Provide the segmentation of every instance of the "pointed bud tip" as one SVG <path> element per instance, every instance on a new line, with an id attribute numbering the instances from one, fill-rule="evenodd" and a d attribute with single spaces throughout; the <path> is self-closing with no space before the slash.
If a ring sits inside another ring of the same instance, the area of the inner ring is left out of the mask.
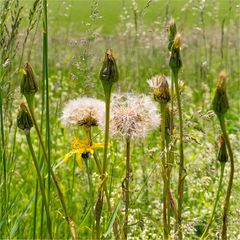
<path id="1" fill-rule="evenodd" d="M 226 70 L 222 70 L 219 74 L 219 76 L 217 82 L 217 88 L 222 89 L 220 90 L 226 91 L 226 83 L 227 75 L 225 71 Z"/>
<path id="2" fill-rule="evenodd" d="M 177 33 L 174 39 L 174 43 L 172 44 L 174 44 L 174 48 L 179 49 L 181 46 L 181 34 L 179 33 Z"/>
<path id="3" fill-rule="evenodd" d="M 226 113 L 229 108 L 228 97 L 227 98 L 226 83 L 226 78 L 227 76 L 225 71 L 221 71 L 218 77 L 217 84 L 217 86 L 212 104 L 213 109 L 215 113 L 218 117 L 222 116 Z"/>
<path id="4" fill-rule="evenodd" d="M 117 81 L 118 81 L 119 75 L 117 66 L 116 61 L 114 56 L 113 51 L 110 47 L 109 49 L 107 49 L 105 53 L 105 57 L 103 63 L 100 73 L 100 78 L 103 84 L 106 85 L 106 84 L 108 85 L 113 83 Z"/>
<path id="5" fill-rule="evenodd" d="M 21 102 L 20 107 L 17 117 L 17 124 L 18 128 L 19 128 L 25 131 L 26 134 L 29 134 L 32 127 L 33 127 L 33 123 L 30 115 L 25 104 Z"/>
<path id="6" fill-rule="evenodd" d="M 36 81 L 34 72 L 31 65 L 28 63 L 27 62 L 21 72 L 23 72 L 23 78 L 21 82 L 20 89 L 21 87 L 21 92 L 26 98 L 26 95 L 30 95 L 34 96 L 34 95 L 38 90 L 38 86 Z"/>

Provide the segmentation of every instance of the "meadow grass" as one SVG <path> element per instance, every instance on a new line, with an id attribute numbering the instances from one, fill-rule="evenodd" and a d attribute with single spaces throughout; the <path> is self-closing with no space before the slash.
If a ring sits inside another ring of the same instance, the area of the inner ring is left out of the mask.
<path id="1" fill-rule="evenodd" d="M 220 165 L 217 160 L 219 137 L 221 130 L 218 120 L 211 108 L 219 72 L 225 68 L 227 75 L 227 90 L 230 108 L 225 115 L 225 123 L 235 162 L 235 172 L 228 216 L 228 239 L 238 239 L 240 235 L 239 226 L 240 206 L 239 169 L 240 107 L 239 94 L 240 90 L 239 7 L 237 1 L 205 1 L 205 5 L 201 8 L 204 1 L 125 1 L 116 0 L 84 1 L 48 1 L 48 38 L 46 28 L 42 26 L 42 1 L 18 1 L 1 2 L 1 58 L 0 79 L 1 83 L 0 94 L 1 150 L 0 181 L 1 196 L 0 239 L 48 239 L 48 227 L 40 187 L 32 160 L 31 151 L 35 153 L 47 194 L 53 235 L 57 239 L 71 239 L 71 223 L 69 228 L 64 210 L 49 173 L 50 166 L 44 161 L 44 154 L 35 129 L 31 129 L 32 148 L 29 149 L 24 132 L 18 130 L 16 122 L 19 105 L 24 100 L 19 87 L 23 76 L 17 72 L 26 62 L 30 62 L 34 68 L 39 90 L 35 96 L 34 108 L 38 125 L 51 160 L 50 163 L 64 195 L 68 212 L 75 223 L 78 238 L 90 239 L 95 237 L 94 218 L 94 206 L 98 197 L 98 190 L 101 185 L 99 165 L 103 164 L 103 150 L 99 149 L 85 163 L 81 169 L 72 157 L 66 164 L 63 157 L 70 150 L 73 136 L 84 139 L 86 135 L 84 128 L 74 127 L 64 127 L 60 120 L 63 107 L 68 100 L 83 96 L 95 97 L 104 100 L 104 93 L 99 76 L 105 49 L 113 48 L 119 71 L 119 81 L 113 86 L 113 92 L 128 92 L 151 95 L 151 90 L 145 80 L 160 74 L 170 75 L 168 64 L 169 60 L 167 24 L 171 17 L 175 18 L 178 29 L 182 34 L 182 47 L 181 52 L 183 67 L 179 73 L 179 79 L 185 81 L 180 94 L 182 110 L 184 158 L 186 175 L 182 200 L 182 229 L 183 239 L 199 239 L 207 226 L 215 202 L 220 174 Z M 159 127 L 143 139 L 131 141 L 131 166 L 127 219 L 128 225 L 128 239 L 164 239 L 164 228 L 162 220 L 163 210 L 162 206 L 164 185 L 161 176 L 161 132 Z M 123 227 L 124 219 L 124 205 L 122 183 L 125 176 L 126 142 L 120 138 L 111 137 L 108 153 L 106 192 L 109 202 L 104 198 L 100 232 L 106 240 L 114 236 L 114 226 Z M 174 128 L 174 157 L 175 161 L 171 163 L 170 200 L 177 206 L 179 168 L 178 135 L 180 131 L 177 100 L 175 96 L 173 100 Z M 208 232 L 210 239 L 220 239 L 224 201 L 227 191 L 230 162 L 226 162 L 222 185 L 214 219 Z M 94 143 L 104 143 L 104 133 L 97 128 L 93 128 L 91 134 Z M 172 210 L 168 212 L 171 229 L 170 235 L 174 236 L 175 214 Z M 94 163 L 96 159 L 102 162 L 98 165 Z"/>

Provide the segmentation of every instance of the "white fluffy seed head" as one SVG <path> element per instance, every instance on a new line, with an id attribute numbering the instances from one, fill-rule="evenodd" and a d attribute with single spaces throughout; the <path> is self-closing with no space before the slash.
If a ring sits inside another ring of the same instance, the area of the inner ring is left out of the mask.
<path id="1" fill-rule="evenodd" d="M 123 136 L 125 138 L 144 138 L 149 131 L 159 126 L 160 119 L 159 115 L 157 111 L 157 106 L 151 99 L 151 98 L 144 95 L 137 96 L 132 94 L 126 94 L 124 95 L 113 95 L 111 102 L 110 125 L 110 134 L 114 136 L 117 135 Z"/>
<path id="2" fill-rule="evenodd" d="M 105 106 L 103 101 L 92 98 L 85 97 L 81 97 L 67 102 L 63 109 L 61 120 L 65 126 L 73 125 L 86 126 L 98 126 L 99 122 L 103 122 L 105 117 Z"/>

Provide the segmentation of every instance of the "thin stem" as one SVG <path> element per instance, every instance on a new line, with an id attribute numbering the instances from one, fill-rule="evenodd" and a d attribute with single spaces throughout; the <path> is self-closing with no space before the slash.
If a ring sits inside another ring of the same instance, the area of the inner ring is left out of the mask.
<path id="1" fill-rule="evenodd" d="M 129 190 L 130 172 L 130 140 L 128 137 L 126 140 L 126 173 L 124 181 L 124 190 L 123 188 L 124 194 L 125 209 L 124 224 L 123 229 L 124 235 L 124 239 L 127 239 L 128 233 L 128 222 L 129 198 Z"/>
<path id="2" fill-rule="evenodd" d="M 32 239 L 36 239 L 36 231 L 37 215 L 37 210 L 38 194 L 38 180 L 36 180 L 35 195 L 34 210 L 33 225 L 33 232 Z"/>
<path id="3" fill-rule="evenodd" d="M 219 182 L 218 188 L 215 200 L 214 206 L 212 210 L 212 213 L 207 226 L 204 232 L 201 237 L 201 240 L 203 240 L 207 238 L 209 229 L 210 229 L 215 213 L 218 201 L 219 201 L 220 194 L 222 186 L 223 175 L 224 175 L 225 162 L 221 162 L 221 166 Z"/>
<path id="4" fill-rule="evenodd" d="M 1 158 L 3 165 L 3 183 L 2 200 L 3 198 L 1 210 L 2 216 L 3 217 L 5 213 L 7 202 L 7 198 L 6 200 L 7 194 L 7 178 L 6 161 L 5 143 L 5 133 L 3 119 L 3 110 L 2 93 L 2 86 L 0 86 L 0 113 L 1 131 Z"/>
<path id="5" fill-rule="evenodd" d="M 47 0 L 43 0 L 43 81 L 45 81 L 46 93 L 46 128 L 47 136 L 46 134 L 47 141 L 48 161 L 48 200 L 49 202 L 51 198 L 50 196 L 51 190 L 50 192 L 51 183 L 51 179 L 50 181 L 51 175 L 51 144 L 50 131 L 49 102 L 49 92 L 48 73 L 48 28 L 47 9 Z"/>
<path id="6" fill-rule="evenodd" d="M 178 217 L 177 221 L 178 227 L 178 239 L 181 240 L 183 239 L 182 232 L 182 205 L 183 199 L 184 181 L 184 177 L 185 179 L 184 172 L 184 159 L 183 140 L 183 125 L 182 114 L 181 101 L 179 89 L 178 84 L 178 73 L 174 73 L 173 76 L 174 77 L 175 89 L 177 100 L 178 109 L 179 117 L 180 138 L 179 141 L 179 149 L 180 159 L 179 168 L 178 187 L 178 212 L 177 217 Z"/>
<path id="7" fill-rule="evenodd" d="M 60 187 L 56 176 L 51 167 L 50 169 L 50 173 L 53 179 L 55 186 L 56 186 L 59 198 L 60 201 L 64 212 L 65 218 L 65 219 L 67 222 L 71 233 L 72 239 L 76 240 L 76 231 L 74 222 L 68 214 L 68 213 L 64 197 L 63 193 Z M 33 107 L 33 102 L 26 98 L 31 116 L 33 121 L 33 123 L 37 132 L 38 137 L 40 142 L 46 162 L 49 164 L 49 161 L 47 152 L 38 126 L 35 115 Z"/>
<path id="8" fill-rule="evenodd" d="M 92 213 L 94 213 L 94 195 L 93 186 L 90 169 L 88 161 L 89 161 L 89 158 L 86 158 L 84 159 L 85 163 L 87 172 L 88 182 L 89 193 L 91 201 Z M 94 225 L 94 220 L 93 222 L 92 225 L 93 223 L 92 230 L 93 228 L 92 233 L 93 234 L 94 234 L 94 230 L 95 226 Z M 94 238 L 94 235 L 92 235 L 92 238 Z"/>
<path id="9" fill-rule="evenodd" d="M 167 219 L 167 183 L 166 166 L 165 147 L 165 140 L 166 130 L 165 126 L 166 114 L 166 106 L 165 102 L 160 104 L 161 108 L 161 129 L 162 147 L 162 168 L 163 186 L 163 216 L 164 234 L 164 239 L 168 239 L 169 232 L 168 228 Z"/>
<path id="10" fill-rule="evenodd" d="M 105 111 L 106 117 L 105 130 L 104 149 L 103 167 L 102 168 L 101 180 L 102 182 L 100 186 L 99 191 L 98 197 L 95 209 L 96 229 L 96 238 L 99 239 L 100 239 L 100 223 L 102 211 L 103 203 L 104 192 L 106 192 L 105 187 L 106 189 L 106 176 L 108 163 L 107 154 L 108 150 L 109 134 L 110 111 L 110 109 L 111 91 L 112 85 L 110 84 L 106 84 L 105 86 L 104 84 L 105 100 Z"/>
<path id="11" fill-rule="evenodd" d="M 40 185 L 40 188 L 42 196 L 43 201 L 45 208 L 47 219 L 47 223 L 49 235 L 50 239 L 53 239 L 52 231 L 51 226 L 51 221 L 50 217 L 49 208 L 47 201 L 46 195 L 45 194 L 45 190 L 42 179 L 39 166 L 38 167 L 37 159 L 35 155 L 31 140 L 30 135 L 31 134 L 26 134 L 26 136 L 28 144 L 33 160 L 34 164 L 37 174 Z"/>
<path id="12" fill-rule="evenodd" d="M 109 96 L 106 96 L 106 119 L 105 132 L 104 149 L 103 167 L 103 173 L 106 173 L 107 169 L 108 162 L 107 155 L 108 148 L 109 136 L 109 131 L 110 115 L 110 93 Z"/>
<path id="13" fill-rule="evenodd" d="M 223 223 L 222 227 L 222 231 L 221 236 L 222 234 L 222 239 L 225 240 L 227 239 L 227 218 L 229 207 L 229 205 L 231 193 L 233 183 L 234 173 L 234 161 L 233 154 L 231 146 L 228 135 L 226 131 L 225 122 L 224 116 L 220 117 L 219 118 L 219 119 L 225 142 L 227 147 L 230 160 L 230 172 L 228 185 L 227 192 L 224 204 L 223 213 L 223 220 L 222 218 Z"/>

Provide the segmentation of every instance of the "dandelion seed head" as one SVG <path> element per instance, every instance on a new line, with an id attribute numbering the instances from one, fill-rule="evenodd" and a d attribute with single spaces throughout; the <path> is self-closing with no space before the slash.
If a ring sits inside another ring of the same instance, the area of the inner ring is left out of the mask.
<path id="1" fill-rule="evenodd" d="M 104 103 L 103 101 L 92 98 L 85 97 L 81 97 L 73 100 L 71 100 L 64 106 L 62 114 L 61 119 L 65 126 L 73 125 L 86 126 L 98 126 L 98 125 L 100 121 L 104 121 L 105 115 L 105 110 Z"/>
<path id="2" fill-rule="evenodd" d="M 153 129 L 158 127 L 160 120 L 159 114 L 157 112 L 157 107 L 155 103 L 148 97 L 144 95 L 136 96 L 132 94 L 120 95 L 115 94 L 112 98 L 111 110 L 110 119 L 110 134 L 114 136 L 119 135 L 125 138 L 144 138 L 149 131 Z"/>

